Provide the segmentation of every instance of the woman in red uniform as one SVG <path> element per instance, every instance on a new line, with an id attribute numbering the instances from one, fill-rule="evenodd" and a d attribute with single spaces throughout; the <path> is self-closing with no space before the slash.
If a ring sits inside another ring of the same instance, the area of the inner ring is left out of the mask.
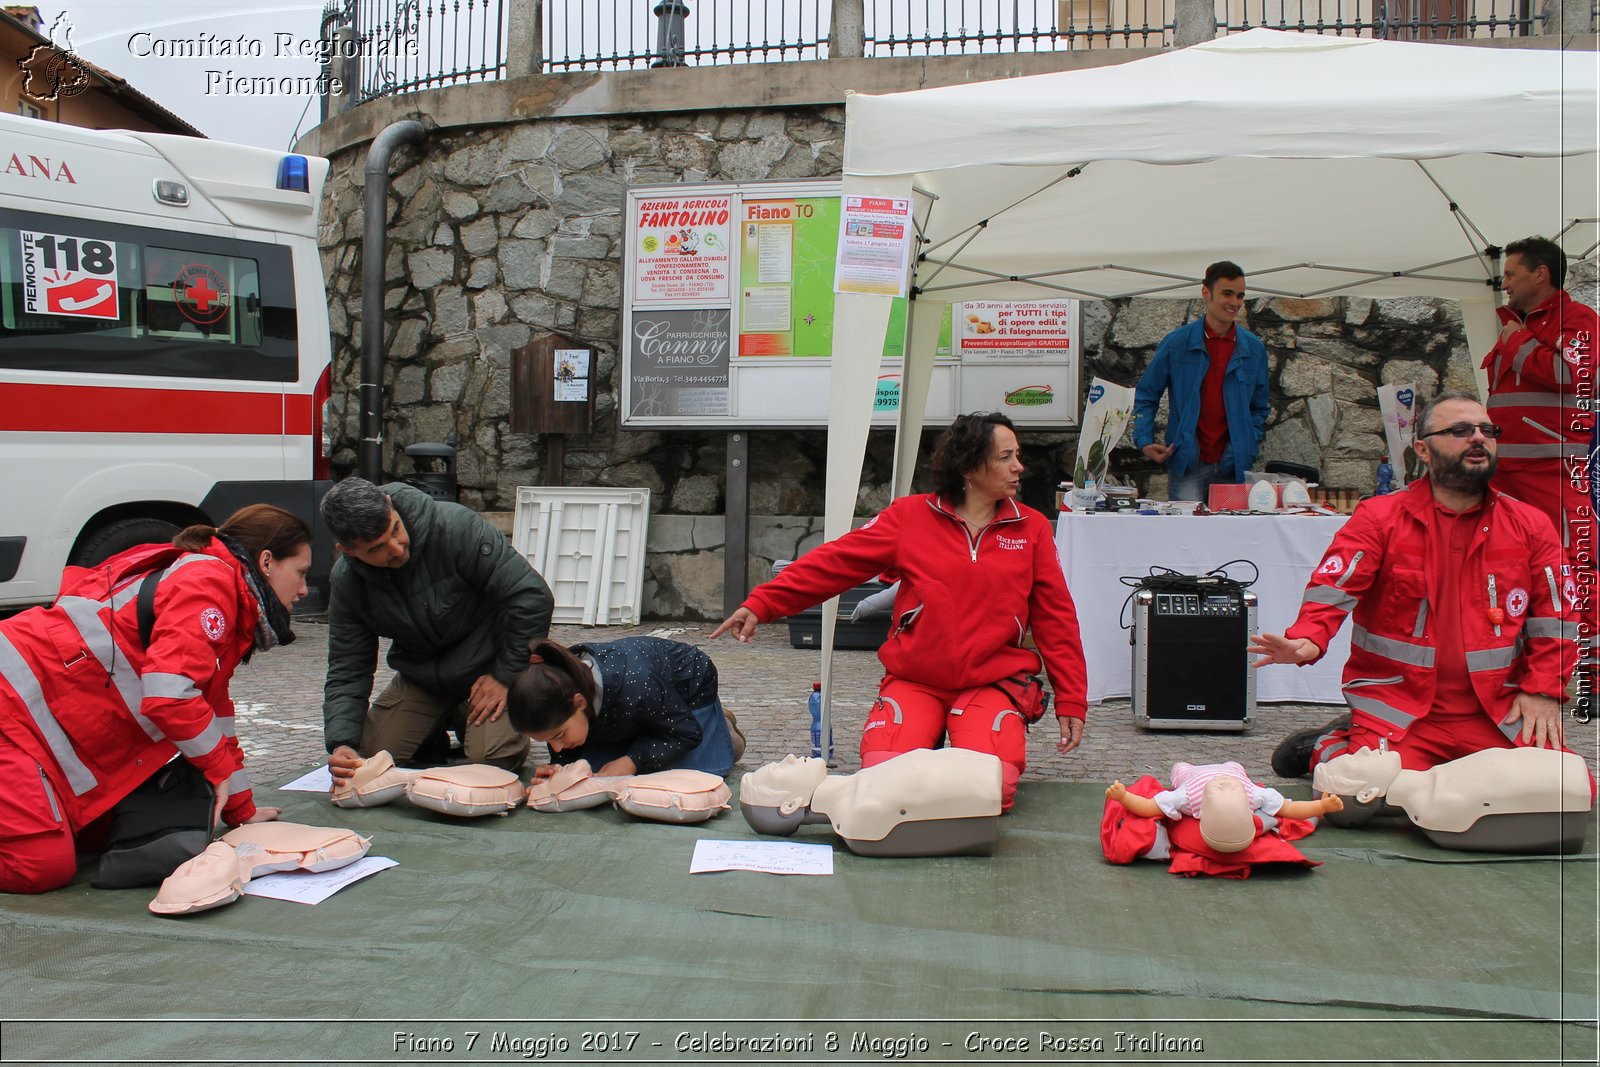
<path id="1" fill-rule="evenodd" d="M 68 568 L 56 603 L 0 621 L 0 892 L 42 892 L 65 885 L 74 877 L 78 834 L 179 754 L 195 765 L 215 788 L 217 816 L 231 825 L 277 818 L 277 809 L 255 807 L 237 739 L 228 685 L 236 666 L 253 652 L 292 641 L 288 609 L 306 593 L 305 577 L 311 564 L 310 530 L 300 518 L 278 507 L 260 504 L 242 508 L 218 528 L 192 525 L 167 545 L 138 546 L 91 568 Z M 154 574 L 153 624 L 140 633 L 140 587 Z"/>
<path id="2" fill-rule="evenodd" d="M 1023 468 L 1013 423 L 1002 414 L 959 415 L 938 441 L 931 462 L 937 492 L 900 498 L 862 527 L 811 551 L 757 589 L 716 631 L 748 642 L 759 623 L 813 606 L 877 574 L 899 583 L 890 636 L 879 652 L 886 671 L 861 739 L 862 767 L 870 767 L 905 751 L 936 746 L 947 734 L 951 746 L 995 753 L 1003 761 L 1003 808 L 1010 809 L 1025 760 L 1025 717 L 1041 695 L 1036 677 L 1042 664 L 1054 689 L 1061 754 L 1081 741 L 1086 707 L 1086 672 L 1075 609 L 1065 583 L 1048 518 L 1016 500 Z M 1039 653 L 1025 647 L 1022 639 L 1031 628 Z"/>

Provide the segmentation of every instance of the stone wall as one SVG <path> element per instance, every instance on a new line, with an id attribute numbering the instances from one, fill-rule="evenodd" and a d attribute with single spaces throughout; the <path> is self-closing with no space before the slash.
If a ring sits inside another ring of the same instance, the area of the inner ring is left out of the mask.
<path id="1" fill-rule="evenodd" d="M 555 331 L 595 349 L 596 431 L 567 439 L 564 472 L 567 485 L 646 486 L 653 492 L 645 609 L 648 617 L 713 618 L 721 616 L 725 443 L 723 431 L 623 431 L 616 411 L 624 189 L 628 184 L 837 176 L 842 162 L 843 108 L 829 102 L 787 106 L 565 115 L 508 121 L 504 113 L 434 129 L 422 146 L 403 148 L 393 161 L 387 264 L 384 470 L 404 474 L 403 447 L 458 434 L 462 502 L 484 511 L 512 508 L 517 485 L 542 484 L 547 442 L 510 431 L 510 353 L 530 340 Z M 1381 383 L 1415 381 L 1426 393 L 1441 385 L 1472 389 L 1474 364 L 1454 305 L 1432 299 L 1252 300 L 1247 323 L 1265 339 L 1271 355 L 1274 400 L 1264 455 L 1317 465 L 1327 484 L 1370 490 L 1383 444 L 1374 388 Z M 354 468 L 358 415 L 363 142 L 322 147 L 334 162 L 321 224 L 335 353 L 336 472 Z M 773 558 L 791 558 L 819 538 L 826 439 L 821 431 L 756 431 L 750 451 L 751 577 L 759 581 Z M 1198 301 L 1137 300 L 1085 305 L 1084 382 L 1096 375 L 1132 386 L 1163 334 L 1198 313 Z M 1047 509 L 1075 450 L 1075 434 L 1028 431 L 1022 437 L 1030 468 L 1022 489 L 1025 501 Z M 869 515 L 888 501 L 892 463 L 890 434 L 872 433 L 857 513 Z M 1164 492 L 1164 476 L 1126 444 L 1113 455 L 1114 469 L 1149 492 Z M 1593 263 L 1582 265 L 1576 295 L 1594 302 Z"/>

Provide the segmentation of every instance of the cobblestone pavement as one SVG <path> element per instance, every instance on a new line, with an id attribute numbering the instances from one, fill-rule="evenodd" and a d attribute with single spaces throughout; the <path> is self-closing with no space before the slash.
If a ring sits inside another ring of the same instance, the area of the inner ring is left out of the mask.
<path id="1" fill-rule="evenodd" d="M 1148 731 L 1135 726 L 1128 700 L 1090 706 L 1084 742 L 1066 757 L 1055 753 L 1056 727 L 1048 718 L 1030 731 L 1026 780 L 1109 783 L 1114 777 L 1129 781 L 1147 772 L 1165 780 L 1172 763 L 1238 760 L 1263 784 L 1286 784 L 1270 772 L 1271 751 L 1286 733 L 1326 722 L 1342 709 L 1336 706 L 1272 704 L 1259 707 L 1252 727 L 1244 732 Z M 554 627 L 551 637 L 567 644 L 651 633 L 706 648 L 718 665 L 722 698 L 748 736 L 748 747 L 735 775 L 789 755 L 810 752 L 807 700 L 821 669 L 818 651 L 791 647 L 784 623 L 764 625 L 749 646 L 725 637 L 714 643 L 708 639 L 713 625 L 665 623 L 624 628 Z M 323 623 L 295 619 L 296 643 L 261 655 L 239 669 L 232 684 L 240 738 L 257 785 L 276 785 L 324 760 L 321 707 L 328 630 Z M 837 771 L 847 773 L 859 768 L 857 744 L 883 668 L 872 651 L 837 651 L 834 656 L 833 707 Z M 1597 725 L 1568 721 L 1569 745 L 1596 767 Z M 381 659 L 375 692 L 391 675 Z M 548 758 L 536 744 L 535 759 Z"/>

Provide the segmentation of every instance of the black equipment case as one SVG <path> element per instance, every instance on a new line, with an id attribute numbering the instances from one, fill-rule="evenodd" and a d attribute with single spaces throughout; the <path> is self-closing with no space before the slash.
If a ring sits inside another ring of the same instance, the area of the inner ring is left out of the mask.
<path id="1" fill-rule="evenodd" d="M 1253 719 L 1256 705 L 1256 678 L 1247 650 L 1249 638 L 1256 628 L 1256 596 L 1225 579 L 1168 575 L 1141 585 L 1133 595 L 1132 707 L 1136 724 L 1147 729 L 1186 729 L 1244 731 Z"/>

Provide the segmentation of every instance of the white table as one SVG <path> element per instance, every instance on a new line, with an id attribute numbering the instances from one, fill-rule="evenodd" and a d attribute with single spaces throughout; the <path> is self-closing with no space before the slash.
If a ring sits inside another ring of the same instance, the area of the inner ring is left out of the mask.
<path id="1" fill-rule="evenodd" d="M 1118 581 L 1121 576 L 1145 576 L 1154 564 L 1185 573 L 1202 573 L 1235 559 L 1249 559 L 1260 569 L 1260 578 L 1249 588 L 1258 598 L 1257 629 L 1281 634 L 1298 614 L 1306 583 L 1345 517 L 1295 516 L 1150 516 L 1102 513 L 1085 516 L 1064 512 L 1059 516 L 1056 537 L 1058 553 L 1077 609 L 1088 668 L 1088 699 L 1092 702 L 1131 695 L 1131 608 L 1119 615 L 1131 589 Z M 1349 622 L 1337 634 L 1327 655 L 1314 666 L 1268 665 L 1257 676 L 1257 702 L 1283 701 L 1341 704 L 1340 675 L 1349 651 Z M 1248 566 L 1236 565 L 1227 572 L 1241 581 L 1250 577 Z M 1122 630 L 1119 617 L 1130 627 Z"/>

